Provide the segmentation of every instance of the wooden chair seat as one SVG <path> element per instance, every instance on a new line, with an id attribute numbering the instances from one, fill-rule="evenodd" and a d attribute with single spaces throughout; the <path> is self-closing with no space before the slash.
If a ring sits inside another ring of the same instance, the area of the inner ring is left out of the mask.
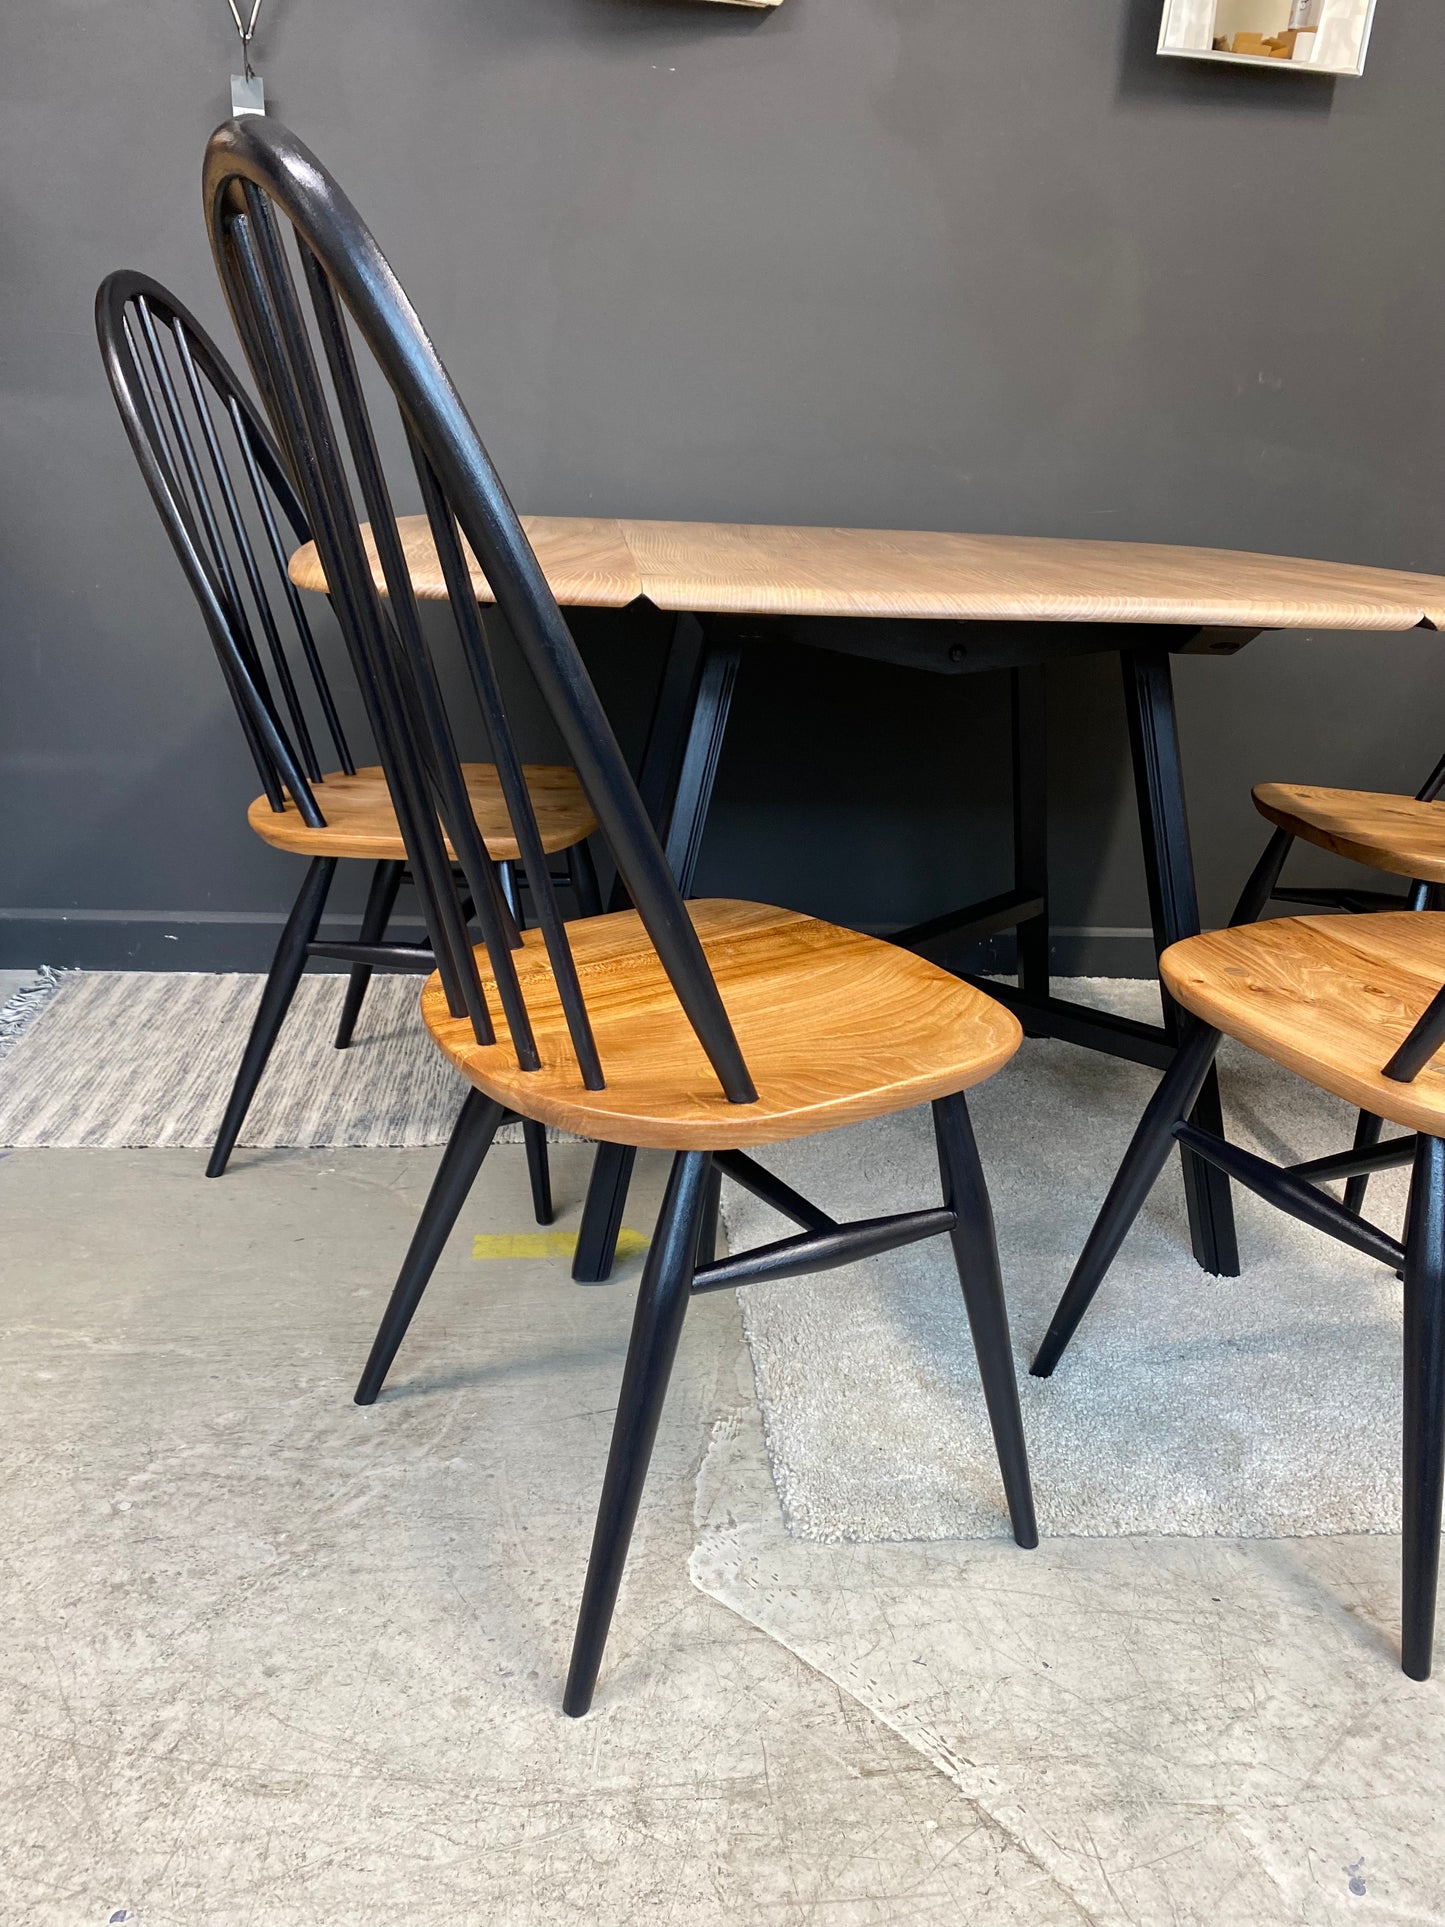
<path id="1" fill-rule="evenodd" d="M 1255 806 L 1266 819 L 1295 836 L 1364 865 L 1412 879 L 1445 882 L 1445 800 L 1424 802 L 1405 795 L 1282 784 L 1257 785 L 1252 793 Z"/>
<path id="2" fill-rule="evenodd" d="M 323 828 L 308 828 L 289 799 L 283 812 L 274 811 L 263 793 L 248 809 L 248 823 L 263 840 L 278 848 L 311 856 L 362 857 L 383 860 L 405 860 L 406 852 L 382 768 L 374 766 L 358 769 L 354 776 L 332 771 L 313 790 L 327 822 Z M 591 835 L 598 826 L 575 770 L 568 766 L 524 765 L 524 771 L 544 850 L 549 854 L 571 848 Z M 495 861 L 516 861 L 520 854 L 494 764 L 469 763 L 462 766 L 473 808 L 488 854 Z"/>
<path id="3" fill-rule="evenodd" d="M 694 900 L 687 905 L 760 1096 L 752 1105 L 727 1102 L 636 913 L 622 912 L 566 925 L 608 1086 L 596 1092 L 584 1089 L 539 932 L 528 930 L 516 962 L 544 1067 L 531 1073 L 518 1070 L 485 951 L 476 956 L 499 1041 L 478 1045 L 468 1019 L 450 1017 L 438 975 L 429 979 L 422 994 L 422 1019 L 441 1049 L 476 1089 L 542 1123 L 613 1143 L 684 1150 L 725 1150 L 811 1134 L 957 1093 L 989 1077 L 1011 1058 L 1023 1037 L 1018 1021 L 1000 1005 L 933 964 L 883 941 L 772 906 L 727 900 Z"/>
<path id="4" fill-rule="evenodd" d="M 1361 916 L 1339 915 L 1273 919 L 1196 936 L 1172 945 L 1160 958 L 1161 979 L 1174 998 L 1207 1023 L 1363 1110 L 1413 1131 L 1445 1137 L 1445 1059 L 1431 1062 L 1411 1084 L 1385 1078 L 1381 1071 L 1439 990 L 1445 975 L 1445 913 L 1406 911 Z"/>

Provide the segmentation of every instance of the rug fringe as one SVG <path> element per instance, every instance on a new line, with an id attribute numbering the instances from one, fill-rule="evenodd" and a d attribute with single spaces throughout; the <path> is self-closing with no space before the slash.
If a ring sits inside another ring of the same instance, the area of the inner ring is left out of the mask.
<path id="1" fill-rule="evenodd" d="M 0 1061 L 7 1055 L 36 1020 L 68 978 L 79 973 L 76 969 L 41 966 L 37 972 L 37 981 L 20 987 L 0 1008 Z"/>

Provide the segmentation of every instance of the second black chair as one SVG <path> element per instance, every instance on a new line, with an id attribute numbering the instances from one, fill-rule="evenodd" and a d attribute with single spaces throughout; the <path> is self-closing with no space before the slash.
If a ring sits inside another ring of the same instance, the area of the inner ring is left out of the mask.
<path id="1" fill-rule="evenodd" d="M 406 867 L 405 840 L 380 767 L 357 767 L 305 608 L 287 573 L 287 548 L 311 540 L 310 524 L 280 451 L 235 373 L 195 317 L 166 289 L 142 273 L 123 271 L 107 276 L 96 296 L 97 327 L 107 375 L 141 472 L 200 608 L 263 788 L 247 810 L 250 828 L 271 846 L 309 858 L 308 868 L 281 936 L 206 1171 L 216 1178 L 227 1164 L 309 958 L 333 959 L 352 966 L 335 1039 L 337 1048 L 349 1047 L 373 968 L 427 973 L 436 962 L 425 942 L 386 939 Z M 561 857 L 581 915 L 595 914 L 601 905 L 586 839 L 597 826 L 574 770 L 564 765 L 529 765 L 524 771 L 545 860 Z M 463 767 L 470 808 L 519 914 L 522 900 L 515 873 L 520 855 L 494 764 L 472 762 Z M 366 861 L 373 866 L 368 899 L 356 940 L 326 940 L 317 933 L 340 861 Z M 544 1224 L 552 1215 L 545 1132 L 530 1119 L 524 1124 L 536 1214 Z M 324 732 L 340 767 L 323 773 L 314 740 Z"/>

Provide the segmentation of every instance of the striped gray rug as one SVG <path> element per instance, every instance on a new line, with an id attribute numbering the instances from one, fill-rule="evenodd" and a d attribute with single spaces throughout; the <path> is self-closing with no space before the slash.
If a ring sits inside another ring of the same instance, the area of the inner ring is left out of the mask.
<path id="1" fill-rule="evenodd" d="M 72 971 L 23 996 L 14 1034 L 0 1061 L 0 1146 L 19 1148 L 208 1148 L 215 1137 L 262 989 L 261 975 Z M 429 1040 L 418 1018 L 419 976 L 378 974 L 371 983 L 351 1048 L 339 1052 L 332 1046 L 346 977 L 327 973 L 303 978 L 238 1142 L 249 1147 L 422 1146 L 446 1142 L 466 1087 Z M 498 1134 L 504 1141 L 521 1135 L 514 1124 Z"/>

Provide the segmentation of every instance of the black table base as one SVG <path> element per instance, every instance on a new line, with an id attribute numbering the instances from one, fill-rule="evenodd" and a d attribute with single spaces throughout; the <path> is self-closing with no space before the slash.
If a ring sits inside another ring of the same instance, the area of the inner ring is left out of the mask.
<path id="1" fill-rule="evenodd" d="M 1156 955 L 1200 928 L 1169 659 L 1176 653 L 1232 654 L 1256 633 L 1133 625 L 799 618 L 763 619 L 678 616 L 639 773 L 639 784 L 685 895 L 690 893 L 736 681 L 745 647 L 780 639 L 947 675 L 1006 669 L 1010 678 L 1013 793 L 1013 887 L 1004 893 L 889 934 L 888 939 L 954 971 L 1015 1012 L 1029 1035 L 1046 1036 L 1165 1070 L 1176 1054 L 1180 1012 L 1166 994 L 1162 1025 L 1149 1025 L 1058 998 L 1051 994 L 1045 664 L 1055 657 L 1114 652 L 1120 661 Z M 1203 1270 L 1232 1277 L 1240 1270 L 1229 1182 L 1224 1172 L 1181 1144 L 1192 1247 Z M 623 1147 L 603 1147 L 594 1167 L 572 1275 L 581 1283 L 608 1277 L 634 1156 Z M 1017 986 L 981 978 L 964 969 L 960 953 L 983 938 L 1012 928 L 1017 934 Z M 1219 1135 L 1223 1119 L 1217 1079 L 1212 1069 L 1191 1118 L 1197 1129 Z M 620 886 L 613 890 L 612 908 L 627 904 Z"/>

